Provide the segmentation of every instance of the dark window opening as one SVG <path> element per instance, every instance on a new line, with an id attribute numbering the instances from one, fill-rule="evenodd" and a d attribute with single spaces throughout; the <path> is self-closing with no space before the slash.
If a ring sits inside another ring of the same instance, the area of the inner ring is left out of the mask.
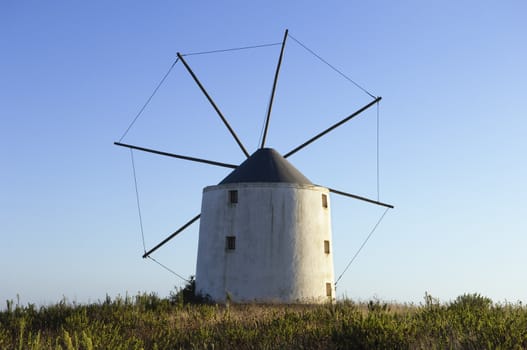
<path id="1" fill-rule="evenodd" d="M 230 190 L 229 193 L 229 203 L 234 204 L 234 203 L 238 203 L 238 191 L 236 190 Z"/>
<path id="2" fill-rule="evenodd" d="M 331 283 L 326 283 L 326 296 L 331 297 L 332 295 L 332 287 Z"/>
<path id="3" fill-rule="evenodd" d="M 226 249 L 229 250 L 235 250 L 236 242 L 236 237 L 234 236 L 227 236 L 226 239 Z"/>
<path id="4" fill-rule="evenodd" d="M 330 252 L 330 244 L 329 240 L 324 240 L 324 250 L 325 254 L 329 254 Z"/>
<path id="5" fill-rule="evenodd" d="M 327 194 L 326 196 L 326 194 L 322 194 L 322 207 L 324 208 L 328 208 Z"/>

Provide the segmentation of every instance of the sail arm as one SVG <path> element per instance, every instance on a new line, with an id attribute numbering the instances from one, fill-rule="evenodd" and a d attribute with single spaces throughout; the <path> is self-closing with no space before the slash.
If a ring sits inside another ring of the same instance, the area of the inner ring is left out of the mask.
<path id="1" fill-rule="evenodd" d="M 193 218 L 181 227 L 176 231 L 166 238 L 161 242 L 155 246 L 155 247 L 144 253 L 143 258 L 146 258 L 159 248 L 164 245 L 173 238 L 183 231 L 200 218 L 201 214 L 199 214 Z"/>
<path id="2" fill-rule="evenodd" d="M 156 154 L 176 158 L 186 160 L 203 163 L 217 166 L 230 168 L 234 169 L 238 167 L 237 165 L 219 162 L 205 159 L 187 156 L 166 152 L 132 145 L 119 142 L 114 142 L 115 145 L 128 148 Z"/>
<path id="3" fill-rule="evenodd" d="M 331 193 L 333 193 L 344 196 L 352 198 L 370 203 L 386 207 L 393 210 L 394 206 L 393 205 L 374 200 L 369 198 L 360 196 L 342 191 L 330 188 L 328 188 Z"/>

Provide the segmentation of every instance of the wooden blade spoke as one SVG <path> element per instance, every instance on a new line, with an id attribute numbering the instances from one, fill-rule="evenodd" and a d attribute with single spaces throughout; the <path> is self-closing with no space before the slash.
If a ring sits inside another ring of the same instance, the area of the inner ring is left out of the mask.
<path id="1" fill-rule="evenodd" d="M 249 154 L 230 125 L 220 110 L 199 80 L 188 64 L 180 53 L 177 53 L 178 58 L 179 58 L 200 89 L 203 93 L 216 112 L 223 122 L 237 143 L 240 148 L 246 156 L 247 158 L 250 156 Z"/>
<path id="2" fill-rule="evenodd" d="M 156 150 L 127 144 L 122 143 L 118 142 L 114 142 L 115 145 L 128 148 L 142 151 L 170 157 L 187 160 L 197 162 L 213 165 L 230 168 L 237 168 L 237 165 L 208 160 L 199 158 L 181 155 Z"/>
<path id="3" fill-rule="evenodd" d="M 193 218 L 188 222 L 181 227 L 176 231 L 169 236 L 153 248 L 149 250 L 150 251 L 144 253 L 143 258 L 147 258 L 151 254 L 169 241 L 188 227 L 200 218 L 201 214 L 199 214 Z"/>
<path id="4" fill-rule="evenodd" d="M 395 207 L 393 205 L 374 200 L 364 197 L 345 192 L 330 188 L 328 188 L 330 192 L 341 195 L 356 199 L 374 204 L 386 207 L 392 209 Z"/>
<path id="5" fill-rule="evenodd" d="M 285 154 L 283 158 L 287 158 L 318 139 L 336 128 L 342 125 L 361 113 L 377 103 L 383 98 L 378 96 L 377 98 L 360 109 L 350 115 L 339 122 L 333 125 L 327 129 L 316 135 L 291 151 Z"/>

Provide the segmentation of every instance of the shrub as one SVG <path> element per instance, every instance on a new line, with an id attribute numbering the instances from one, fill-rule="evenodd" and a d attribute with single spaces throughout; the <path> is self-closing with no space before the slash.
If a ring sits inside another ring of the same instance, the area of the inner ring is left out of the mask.
<path id="1" fill-rule="evenodd" d="M 194 276 L 190 276 L 188 281 L 184 288 L 180 289 L 176 289 L 176 292 L 170 292 L 169 300 L 173 305 L 196 304 L 211 304 L 212 302 L 209 295 L 202 296 L 204 295 L 197 293 L 196 292 L 195 280 Z"/>
<path id="2" fill-rule="evenodd" d="M 487 310 L 491 307 L 493 303 L 491 299 L 480 295 L 480 294 L 475 293 L 473 294 L 464 294 L 457 297 L 454 301 L 449 304 L 449 309 L 457 309 L 475 311 L 482 311 Z"/>

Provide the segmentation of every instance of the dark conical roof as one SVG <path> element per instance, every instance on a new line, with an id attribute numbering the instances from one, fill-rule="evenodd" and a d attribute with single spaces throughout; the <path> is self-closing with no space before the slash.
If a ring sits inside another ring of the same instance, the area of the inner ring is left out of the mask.
<path id="1" fill-rule="evenodd" d="M 274 182 L 304 184 L 312 184 L 310 180 L 308 179 L 288 161 L 275 150 L 270 148 L 261 148 L 254 153 L 219 183 L 221 184 L 255 182 Z"/>

